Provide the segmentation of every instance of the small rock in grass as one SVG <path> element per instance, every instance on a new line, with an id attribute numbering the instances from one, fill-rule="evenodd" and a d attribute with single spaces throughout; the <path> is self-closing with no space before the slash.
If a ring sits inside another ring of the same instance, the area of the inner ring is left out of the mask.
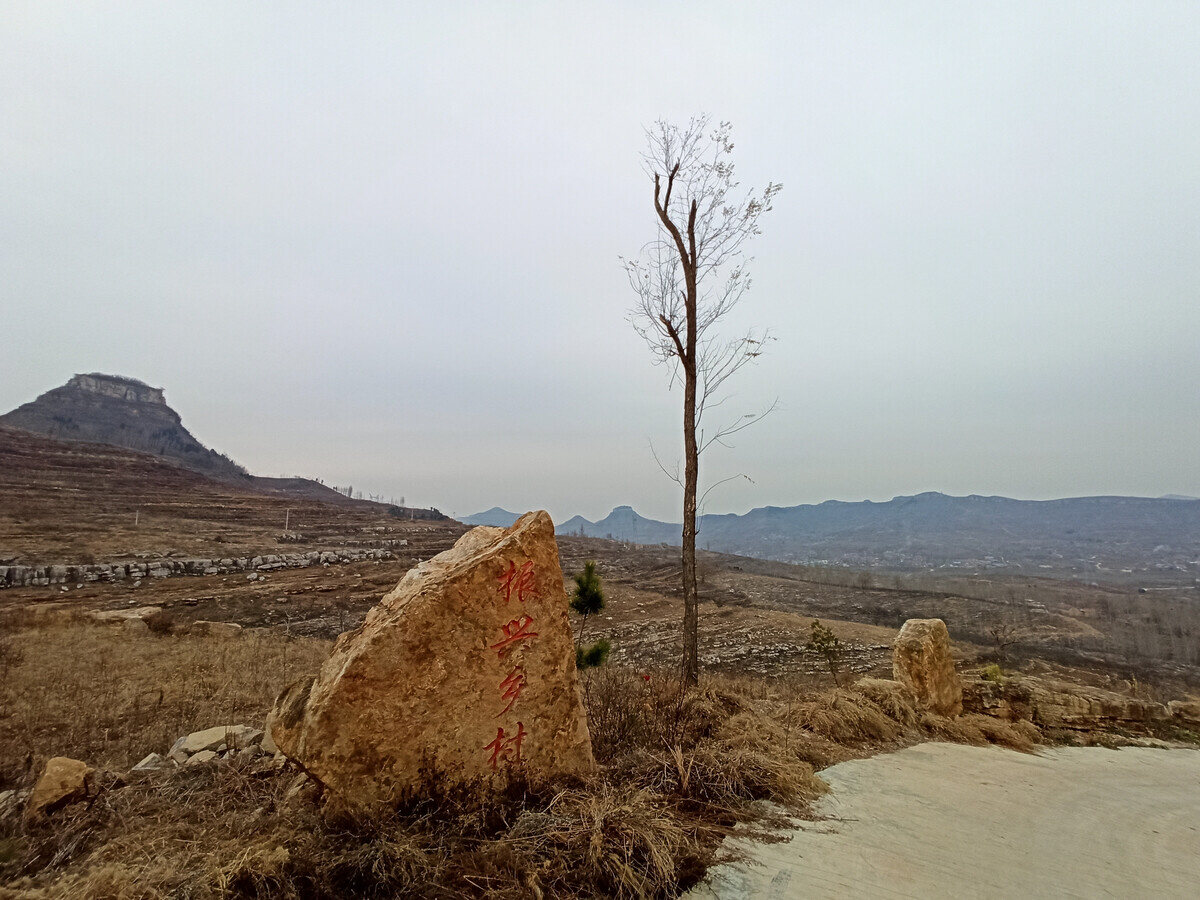
<path id="1" fill-rule="evenodd" d="M 188 758 L 185 764 L 187 766 L 200 765 L 211 761 L 217 759 L 218 754 L 211 750 L 205 750 L 197 753 Z"/>
<path id="2" fill-rule="evenodd" d="M 167 761 L 165 757 L 157 753 L 152 752 L 144 758 L 132 768 L 132 771 L 149 771 L 161 769 L 165 766 Z"/>

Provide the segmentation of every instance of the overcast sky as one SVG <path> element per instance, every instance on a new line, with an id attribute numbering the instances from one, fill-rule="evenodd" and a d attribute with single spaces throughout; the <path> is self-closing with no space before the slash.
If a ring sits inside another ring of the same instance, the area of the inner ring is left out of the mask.
<path id="1" fill-rule="evenodd" d="M 653 196 L 638 163 L 647 124 L 703 111 L 733 122 L 743 185 L 785 184 L 754 245 L 754 285 L 735 324 L 770 325 L 779 342 L 733 385 L 739 410 L 780 400 L 780 411 L 701 464 L 708 481 L 740 471 L 753 478 L 714 491 L 707 512 L 938 490 L 1042 498 L 1097 493 L 1200 494 L 1200 10 L 1198 2 L 702 3 L 106 3 L 0 2 L 0 407 L 7 410 L 83 371 L 123 373 L 162 387 L 195 436 L 261 474 L 304 474 L 464 515 L 494 505 L 600 518 L 616 503 L 678 521 L 679 494 L 649 454 L 678 455 L 680 399 L 625 319 L 633 298 L 618 262 L 654 236 Z"/>

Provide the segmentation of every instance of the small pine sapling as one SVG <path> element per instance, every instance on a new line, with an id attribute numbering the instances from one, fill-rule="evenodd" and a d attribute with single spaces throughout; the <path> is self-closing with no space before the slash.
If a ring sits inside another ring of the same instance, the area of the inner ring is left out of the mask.
<path id="1" fill-rule="evenodd" d="M 577 639 L 577 648 L 576 659 L 578 668 L 583 669 L 600 666 L 605 662 L 611 650 L 611 643 L 606 639 L 601 639 L 589 646 L 583 645 L 583 639 L 589 617 L 599 613 L 605 606 L 604 592 L 594 561 L 587 561 L 582 572 L 574 576 L 576 586 L 570 601 L 571 608 L 581 616 L 580 630 Z"/>
<path id="2" fill-rule="evenodd" d="M 836 686 L 840 687 L 839 675 L 844 647 L 840 640 L 831 629 L 821 624 L 818 620 L 813 620 L 811 627 L 811 636 L 806 648 L 821 656 L 825 659 Z"/>

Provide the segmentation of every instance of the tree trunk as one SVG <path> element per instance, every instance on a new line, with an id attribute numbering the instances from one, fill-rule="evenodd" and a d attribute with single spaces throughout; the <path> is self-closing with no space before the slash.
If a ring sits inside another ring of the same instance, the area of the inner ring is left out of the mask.
<path id="1" fill-rule="evenodd" d="M 685 383 L 684 408 L 684 435 L 685 465 L 682 549 L 682 576 L 684 599 L 684 617 L 683 630 L 684 646 L 682 679 L 685 686 L 697 685 L 699 672 L 698 653 L 698 597 L 696 563 L 696 532 L 699 455 L 696 415 L 697 389 L 697 285 L 695 223 L 697 206 L 694 200 L 690 207 L 688 227 L 689 252 L 684 263 L 686 288 L 685 301 L 687 328 L 684 367 Z"/>
<path id="2" fill-rule="evenodd" d="M 682 547 L 682 582 L 684 599 L 683 638 L 683 662 L 682 679 L 685 685 L 692 686 L 698 682 L 698 595 L 696 569 L 696 533 L 698 466 L 698 452 L 695 423 L 696 401 L 696 374 L 692 365 L 685 368 L 684 429 L 685 471 Z"/>

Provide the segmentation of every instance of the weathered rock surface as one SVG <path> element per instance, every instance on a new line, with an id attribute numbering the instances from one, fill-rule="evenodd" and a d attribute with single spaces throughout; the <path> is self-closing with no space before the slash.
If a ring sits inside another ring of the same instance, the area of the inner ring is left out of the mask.
<path id="1" fill-rule="evenodd" d="M 262 739 L 263 731 L 246 725 L 217 726 L 190 734 L 179 739 L 171 749 L 171 753 L 181 751 L 189 756 L 207 750 L 217 751 L 223 745 L 227 748 L 241 748 L 258 743 Z"/>
<path id="2" fill-rule="evenodd" d="M 243 626 L 237 623 L 197 620 L 188 627 L 189 634 L 229 638 L 238 636 L 243 630 Z"/>
<path id="3" fill-rule="evenodd" d="M 595 767 L 575 666 L 573 642 L 551 518 L 541 511 L 525 514 L 511 528 L 477 527 L 463 536 L 453 548 L 415 567 L 371 610 L 358 630 L 342 635 L 319 674 L 296 683 L 280 695 L 270 720 L 273 738 L 282 752 L 349 805 L 367 811 L 387 806 L 418 790 L 432 777 L 446 785 L 517 776 L 532 778 L 590 773 Z"/>
<path id="4" fill-rule="evenodd" d="M 87 799 L 92 786 L 95 770 L 84 762 L 64 757 L 56 757 L 49 760 L 28 801 L 26 816 L 31 820 L 40 819 L 68 804 Z"/>
<path id="5" fill-rule="evenodd" d="M 145 771 L 152 771 L 164 768 L 167 764 L 167 760 L 160 754 L 152 752 L 132 767 L 132 771 L 138 772 Z"/>
<path id="6" fill-rule="evenodd" d="M 964 683 L 964 707 L 970 712 L 977 712 L 1010 721 L 1027 720 L 1041 726 L 1060 728 L 1091 728 L 1109 725 L 1143 725 L 1168 718 L 1168 710 L 1162 704 L 1130 697 L 1093 687 L 1043 679 L 1023 675 L 1006 677 L 998 681 L 967 679 Z"/>
<path id="7" fill-rule="evenodd" d="M 1171 716 L 1188 724 L 1200 724 L 1200 701 L 1171 701 L 1166 705 Z"/>
<path id="8" fill-rule="evenodd" d="M 944 622 L 939 619 L 909 619 L 902 627 L 893 647 L 893 679 L 912 691 L 920 706 L 943 716 L 956 716 L 962 712 L 962 684 L 955 669 L 948 632 Z"/>

